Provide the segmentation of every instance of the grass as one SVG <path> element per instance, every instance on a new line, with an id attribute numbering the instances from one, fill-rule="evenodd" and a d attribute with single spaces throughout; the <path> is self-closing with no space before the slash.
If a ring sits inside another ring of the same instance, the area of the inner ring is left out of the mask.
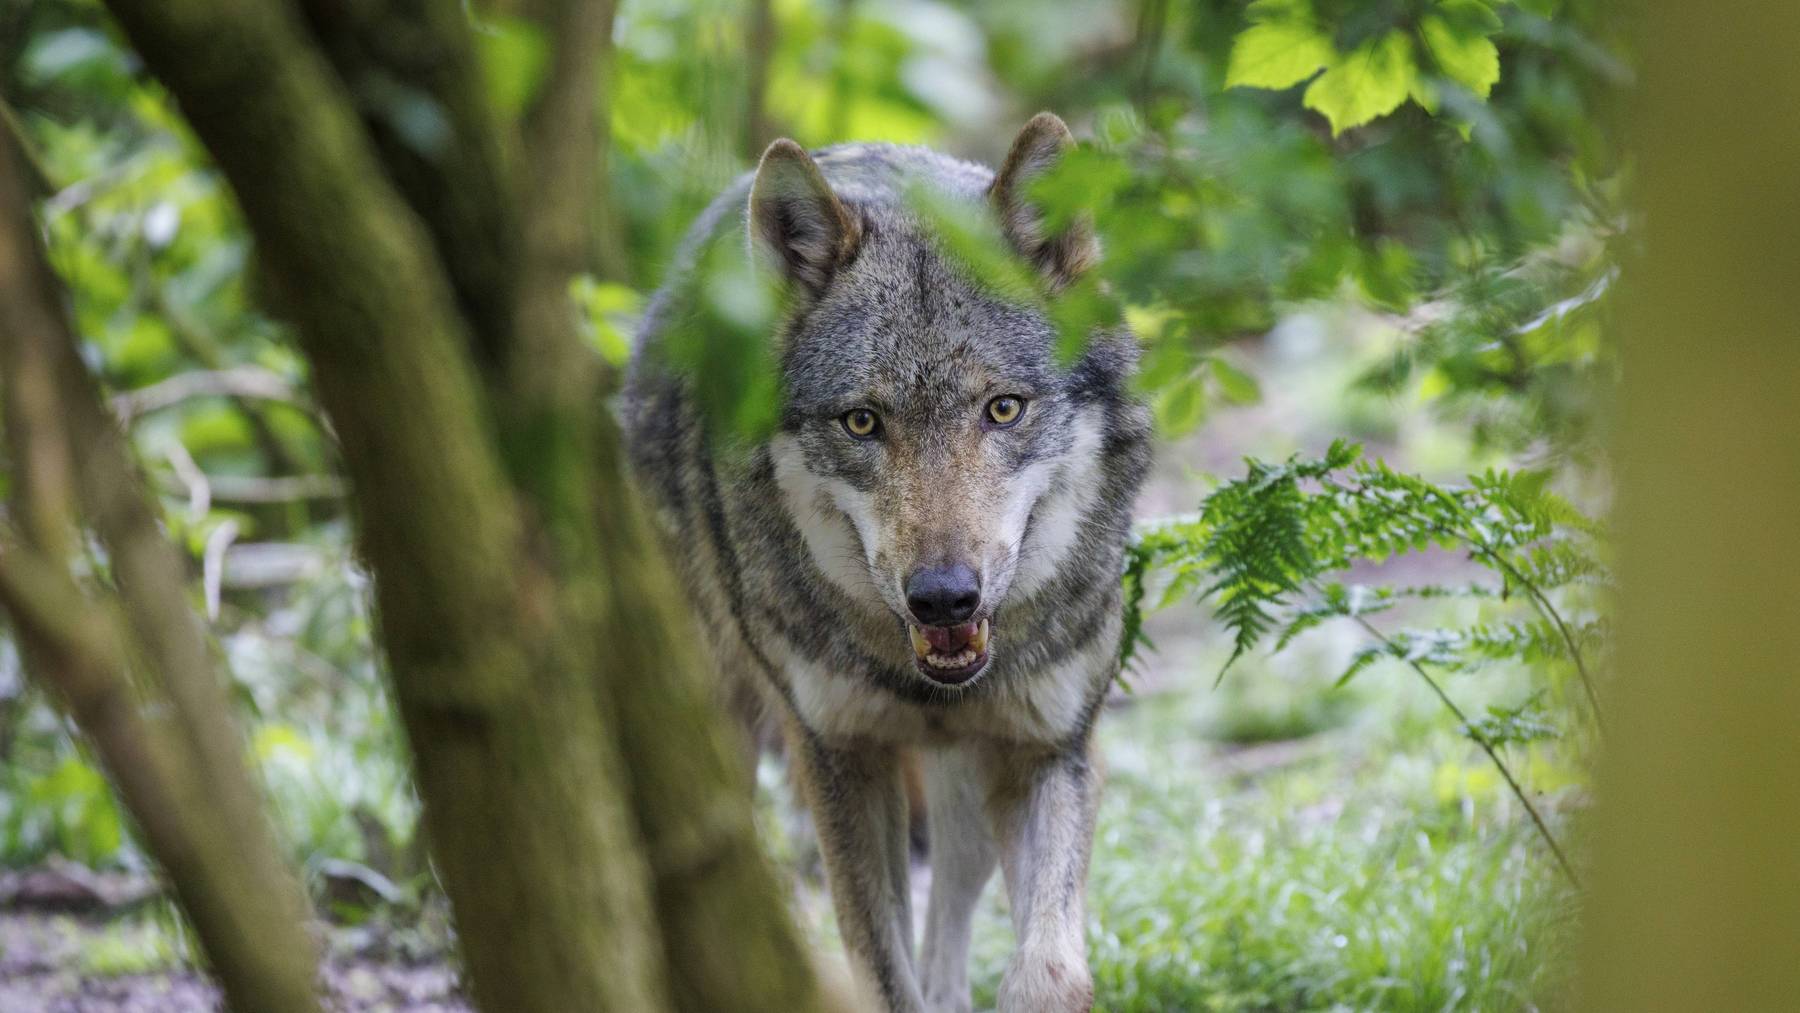
<path id="1" fill-rule="evenodd" d="M 1214 692 L 1209 664 L 1194 664 L 1177 686 L 1135 696 L 1102 718 L 1099 747 L 1108 773 L 1090 877 L 1089 947 L 1099 1010 L 1127 1013 L 1163 1011 L 1523 1010 L 1536 1008 L 1558 989 L 1572 923 L 1573 898 L 1517 804 L 1473 745 L 1456 733 L 1401 671 L 1372 671 L 1350 691 L 1333 691 L 1321 658 L 1301 655 L 1278 669 L 1249 659 Z M 1014 939 L 997 877 L 978 911 L 971 965 L 977 1009 L 990 1009 Z M 1576 782 L 1553 751 L 1519 758 L 1530 782 L 1560 790 Z M 821 946 L 838 946 L 826 903 L 815 882 L 803 894 L 802 912 Z"/>
<path id="2" fill-rule="evenodd" d="M 1112 778 L 1103 807 L 1091 883 L 1093 964 L 1102 1008 L 1125 1010 L 1522 1009 L 1553 983 L 1560 902 L 1557 882 L 1527 824 L 1515 818 L 1489 779 L 1463 774 L 1468 746 L 1449 735 L 1434 737 L 1424 750 L 1314 753 L 1279 769 L 1244 779 L 1189 755 L 1156 730 L 1170 725 L 1153 714 L 1130 714 L 1108 731 Z"/>
<path id="3" fill-rule="evenodd" d="M 172 912 L 158 916 L 133 916 L 109 924 L 83 939 L 78 951 L 77 968 L 81 976 L 105 978 L 147 974 L 178 969 L 187 965 L 186 947 L 181 928 Z"/>

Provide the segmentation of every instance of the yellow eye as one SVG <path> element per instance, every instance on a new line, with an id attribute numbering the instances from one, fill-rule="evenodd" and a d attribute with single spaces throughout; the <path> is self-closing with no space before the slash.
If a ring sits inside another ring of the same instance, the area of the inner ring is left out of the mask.
<path id="1" fill-rule="evenodd" d="M 880 420 L 876 413 L 867 409 L 853 409 L 842 416 L 842 423 L 846 431 L 854 438 L 864 440 L 872 438 L 879 428 Z"/>
<path id="2" fill-rule="evenodd" d="M 998 426 L 1005 427 L 1013 424 L 1022 416 L 1025 406 L 1025 400 L 1011 396 L 1001 396 L 993 399 L 987 404 L 987 413 L 991 421 Z"/>

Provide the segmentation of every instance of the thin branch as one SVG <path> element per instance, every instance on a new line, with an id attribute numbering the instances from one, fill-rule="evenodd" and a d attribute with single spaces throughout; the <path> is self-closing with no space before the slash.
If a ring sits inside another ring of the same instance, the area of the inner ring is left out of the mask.
<path id="1" fill-rule="evenodd" d="M 213 529 L 205 541 L 203 557 L 203 596 L 208 620 L 215 621 L 219 618 L 221 587 L 225 556 L 240 531 L 235 519 L 226 519 Z"/>
<path id="2" fill-rule="evenodd" d="M 1157 64 L 1167 27 L 1169 12 L 1169 0 L 1143 0 L 1139 15 L 1135 45 L 1142 48 L 1142 62 L 1135 88 L 1135 102 L 1141 112 L 1146 110 L 1153 95 L 1156 82 Z"/>
<path id="3" fill-rule="evenodd" d="M 317 474 L 272 477 L 219 475 L 200 472 L 197 477 L 204 480 L 209 502 L 248 504 L 274 504 L 313 500 L 331 500 L 343 498 L 349 491 L 348 485 L 340 476 Z M 193 495 L 193 475 L 182 476 L 178 469 L 174 483 L 164 479 L 164 488 L 173 493 Z"/>
<path id="4" fill-rule="evenodd" d="M 304 392 L 294 391 L 289 398 L 259 398 L 249 393 L 225 395 L 250 424 L 258 444 L 275 471 L 287 472 L 299 470 L 305 460 L 282 435 L 265 402 L 282 402 L 297 410 L 316 427 L 333 448 L 336 444 L 336 436 L 328 421 Z M 218 338 L 169 296 L 164 286 L 149 278 L 141 278 L 140 282 L 152 309 L 164 319 L 178 344 L 207 370 L 216 371 L 239 367 L 230 367 Z M 141 265 L 141 273 L 148 275 L 148 265 Z"/>
<path id="5" fill-rule="evenodd" d="M 166 449 L 165 455 L 175 476 L 185 491 L 188 501 L 188 520 L 195 523 L 203 520 L 211 508 L 212 498 L 211 482 L 180 440 L 170 442 Z"/>
<path id="6" fill-rule="evenodd" d="M 47 196 L 55 190 L 54 182 L 38 156 L 14 110 L 4 100 L 0 100 L 0 130 L 5 136 L 4 142 L 12 147 L 15 163 L 23 166 L 31 192 L 36 196 Z"/>
<path id="7" fill-rule="evenodd" d="M 172 407 L 190 399 L 205 397 L 249 398 L 287 403 L 307 412 L 311 406 L 283 377 L 260 367 L 241 366 L 224 369 L 195 371 L 177 374 L 154 384 L 114 395 L 110 402 L 113 411 L 123 424 L 128 425 L 145 415 Z"/>

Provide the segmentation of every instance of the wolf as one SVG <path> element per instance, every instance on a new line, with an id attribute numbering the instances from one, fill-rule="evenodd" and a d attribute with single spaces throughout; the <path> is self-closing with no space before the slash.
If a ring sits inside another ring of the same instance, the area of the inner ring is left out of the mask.
<path id="1" fill-rule="evenodd" d="M 998 993 L 1002 1012 L 1089 1010 L 1094 997 L 1084 938 L 1086 882 L 1099 787 L 1092 747 L 1094 725 L 1119 664 L 1122 556 L 1134 498 L 1149 463 L 1149 415 L 1128 391 L 1137 346 L 1124 329 L 1098 329 L 1072 365 L 1057 364 L 1057 332 L 1040 301 L 1004 295 L 971 276 L 917 209 L 912 187 L 927 186 L 968 215 L 987 215 L 1051 294 L 1072 284 L 1100 254 L 1089 217 L 1052 229 L 1031 188 L 1075 142 L 1064 121 L 1046 112 L 1022 128 L 998 172 L 923 148 L 857 143 L 809 152 L 783 139 L 699 217 L 675 274 L 692 269 L 693 249 L 726 235 L 780 276 L 785 308 L 772 340 L 780 382 L 779 421 L 768 438 L 733 447 L 711 436 L 693 384 L 665 348 L 693 290 L 671 279 L 648 305 L 625 382 L 623 412 L 630 465 L 661 527 L 721 673 L 755 687 L 777 721 L 816 826 L 837 921 L 857 980 L 890 1011 L 969 1011 L 967 961 L 972 911 L 998 863 L 1018 941 Z M 916 750 L 924 762 L 931 878 L 922 949 L 915 956 L 901 756 Z"/>

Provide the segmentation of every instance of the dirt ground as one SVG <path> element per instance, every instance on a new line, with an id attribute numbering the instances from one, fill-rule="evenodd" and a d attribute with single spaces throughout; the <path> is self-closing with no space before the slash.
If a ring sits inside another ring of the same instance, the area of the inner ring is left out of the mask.
<path id="1" fill-rule="evenodd" d="M 115 916 L 105 912 L 75 913 L 11 909 L 0 911 L 0 1011 L 7 1013 L 201 1013 L 222 1009 L 217 990 L 203 974 L 185 968 L 144 973 L 100 974 L 85 970 L 86 957 L 116 932 Z M 329 1009 L 345 1011 L 390 1011 L 394 1013 L 462 1013 L 473 1008 L 459 995 L 456 975 L 443 959 L 415 961 L 334 955 L 326 963 L 323 974 Z"/>

